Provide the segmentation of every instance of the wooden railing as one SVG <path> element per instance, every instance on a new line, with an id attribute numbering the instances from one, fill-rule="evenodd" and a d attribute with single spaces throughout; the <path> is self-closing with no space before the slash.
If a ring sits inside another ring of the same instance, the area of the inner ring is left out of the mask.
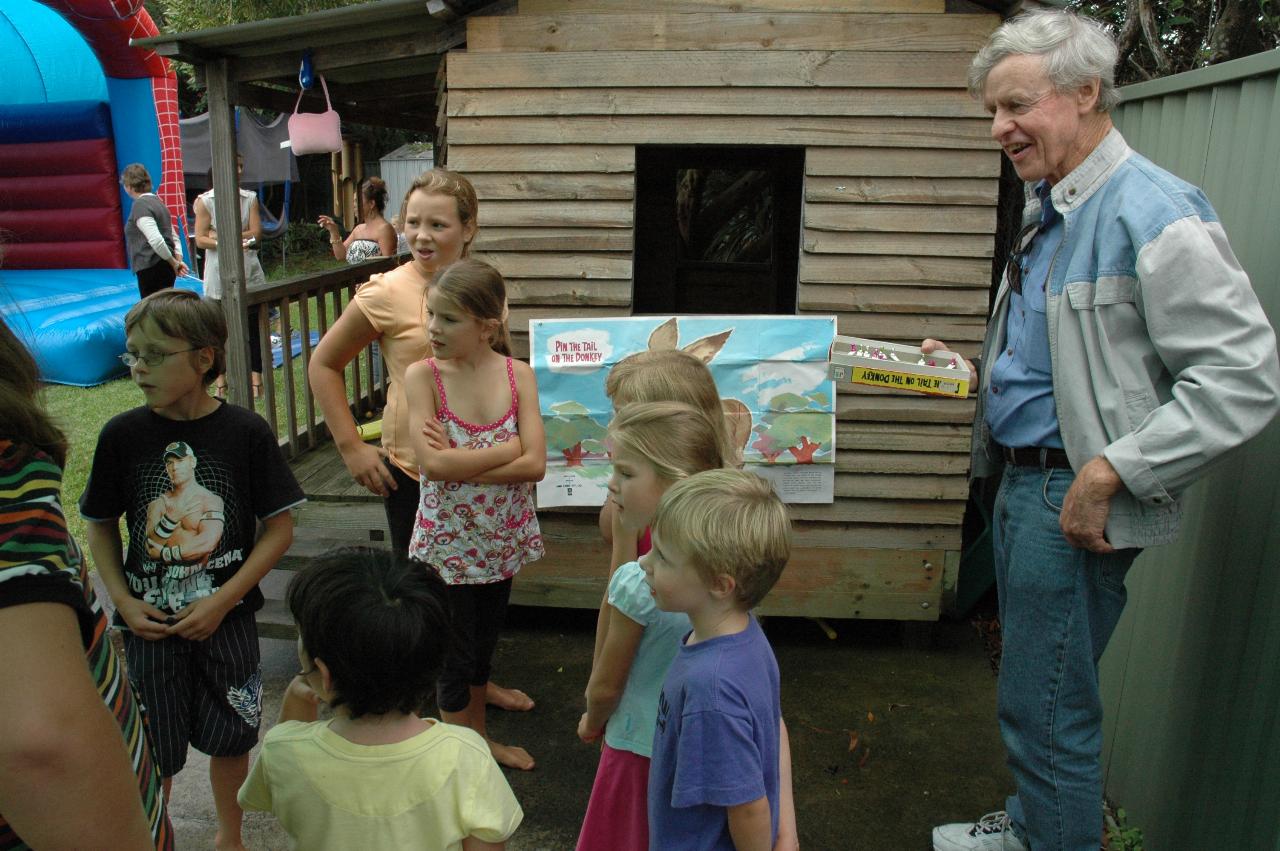
<path id="1" fill-rule="evenodd" d="M 255 401 L 255 408 L 265 417 L 288 459 L 314 448 L 328 433 L 306 377 L 314 345 L 311 338 L 314 331 L 322 338 L 353 298 L 356 288 L 374 274 L 394 269 L 401 258 L 379 258 L 323 272 L 307 274 L 249 288 L 246 300 L 252 321 L 255 306 L 264 368 L 262 398 Z M 386 390 L 386 368 L 375 382 L 373 351 L 370 345 L 347 368 L 344 375 L 347 400 L 358 423 L 371 417 L 383 407 Z M 272 369 L 272 334 L 279 336 L 282 362 L 278 369 Z M 300 352 L 294 353 L 293 337 L 300 338 Z M 275 319 L 270 318 L 274 308 L 279 313 Z"/>

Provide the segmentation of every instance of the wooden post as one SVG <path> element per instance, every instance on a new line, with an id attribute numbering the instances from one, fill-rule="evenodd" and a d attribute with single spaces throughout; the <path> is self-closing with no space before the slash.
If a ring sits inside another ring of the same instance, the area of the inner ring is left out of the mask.
<path id="1" fill-rule="evenodd" d="M 354 154 L 352 141 L 345 138 L 342 140 L 340 181 L 341 193 L 340 208 L 343 221 L 343 227 L 348 233 L 356 226 L 356 212 L 355 205 L 352 201 L 352 186 L 354 170 L 353 166 Z"/>
<path id="2" fill-rule="evenodd" d="M 337 221 L 341 221 L 343 217 L 343 212 L 341 189 L 341 152 L 333 152 L 330 154 L 331 162 L 330 166 L 332 195 L 332 217 Z"/>
<path id="3" fill-rule="evenodd" d="M 226 357 L 230 402 L 252 410 L 246 293 L 246 277 L 241 240 L 243 228 L 240 212 L 234 106 L 226 59 L 214 59 L 205 66 L 211 133 L 215 215 L 214 225 L 218 239 L 219 272 L 222 285 L 222 306 L 228 329 Z"/>

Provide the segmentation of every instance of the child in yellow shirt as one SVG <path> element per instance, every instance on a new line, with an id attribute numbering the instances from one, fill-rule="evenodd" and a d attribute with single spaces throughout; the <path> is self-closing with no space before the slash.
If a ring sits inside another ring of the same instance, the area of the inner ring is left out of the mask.
<path id="1" fill-rule="evenodd" d="M 279 723 L 266 734 L 260 754 L 237 799 L 245 810 L 272 811 L 300 849 L 403 848 L 475 851 L 503 848 L 524 815 L 483 737 L 468 728 L 419 717 L 418 710 L 434 691 L 449 630 L 449 610 L 442 581 L 432 572 L 377 550 L 356 547 L 319 558 L 291 581 L 286 600 L 300 632 L 298 652 L 302 670 L 289 685 Z M 332 721 L 315 721 L 318 700 L 334 708 Z"/>

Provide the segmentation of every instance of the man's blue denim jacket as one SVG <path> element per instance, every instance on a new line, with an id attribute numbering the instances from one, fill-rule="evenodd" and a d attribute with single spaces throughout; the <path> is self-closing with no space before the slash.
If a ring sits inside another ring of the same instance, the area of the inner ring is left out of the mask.
<path id="1" fill-rule="evenodd" d="M 1065 237 L 1051 264 L 1047 288 L 1047 318 L 1055 400 L 1064 448 L 1074 470 L 1101 454 L 1113 465 L 1126 486 L 1113 499 L 1105 533 L 1116 548 L 1145 547 L 1175 541 L 1181 512 L 1179 496 L 1218 456 L 1250 439 L 1269 423 L 1280 405 L 1280 375 L 1275 334 L 1204 193 L 1132 151 L 1114 128 L 1084 161 L 1052 188 L 1052 201 L 1065 220 Z M 983 387 L 1005 337 L 1008 281 L 999 290 L 983 348 Z M 1000 462 L 992 454 L 979 392 L 971 475 L 980 478 L 998 473 Z M 1029 191 L 1024 221 L 1040 216 L 1040 201 Z"/>

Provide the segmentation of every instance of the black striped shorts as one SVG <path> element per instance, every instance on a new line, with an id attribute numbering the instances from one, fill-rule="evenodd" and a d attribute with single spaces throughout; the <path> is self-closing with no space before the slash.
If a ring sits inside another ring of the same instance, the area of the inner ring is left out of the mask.
<path id="1" fill-rule="evenodd" d="M 232 611 L 209 639 L 199 643 L 175 636 L 151 642 L 127 631 L 123 633 L 128 674 L 141 698 L 148 726 L 156 747 L 157 762 L 163 778 L 177 774 L 185 764 L 188 744 L 211 756 L 238 756 L 249 752 L 257 742 L 260 723 L 262 695 L 260 653 L 254 613 Z"/>

